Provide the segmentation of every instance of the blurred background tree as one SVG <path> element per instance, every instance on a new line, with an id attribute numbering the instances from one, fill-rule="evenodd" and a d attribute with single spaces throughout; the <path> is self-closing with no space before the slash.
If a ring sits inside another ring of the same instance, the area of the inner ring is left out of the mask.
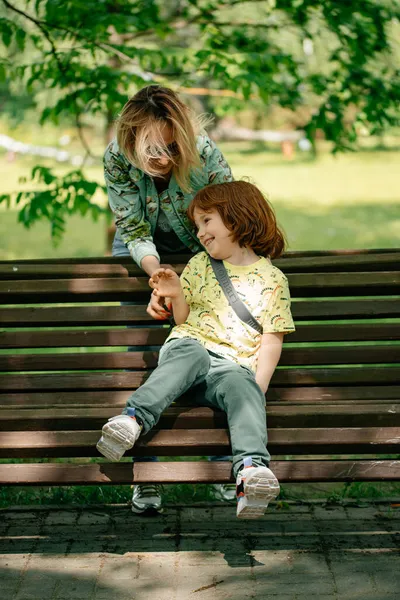
<path id="1" fill-rule="evenodd" d="M 304 131 L 314 150 L 317 134 L 331 141 L 333 153 L 356 148 L 360 132 L 374 134 L 399 123 L 400 77 L 400 3 L 396 0 L 354 0 L 350 3 L 325 0 L 145 0 L 0 0 L 0 32 L 3 44 L 0 60 L 0 105 L 16 121 L 23 120 L 27 109 L 36 108 L 40 123 L 66 124 L 75 128 L 84 151 L 83 165 L 68 173 L 56 174 L 47 166 L 35 165 L 32 190 L 2 195 L 0 201 L 17 203 L 21 207 L 20 220 L 27 226 L 44 218 L 50 221 L 55 240 L 63 234 L 66 215 L 91 213 L 95 219 L 104 209 L 92 200 L 101 184 L 89 180 L 84 168 L 96 154 L 85 134 L 88 124 L 95 122 L 102 128 L 104 146 L 112 134 L 112 123 L 124 103 L 138 88 L 153 82 L 164 84 L 191 95 L 199 108 L 215 114 L 217 118 L 250 109 L 254 118 L 253 126 L 259 127 L 266 115 L 272 117 L 277 107 L 284 112 L 286 125 Z"/>

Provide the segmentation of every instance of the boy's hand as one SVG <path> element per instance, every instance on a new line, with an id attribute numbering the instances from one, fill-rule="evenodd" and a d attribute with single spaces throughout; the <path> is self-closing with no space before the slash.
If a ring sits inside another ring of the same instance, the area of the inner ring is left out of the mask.
<path id="1" fill-rule="evenodd" d="M 149 284 L 152 289 L 155 296 L 162 297 L 175 298 L 179 296 L 182 290 L 179 277 L 172 269 L 166 268 L 158 268 L 152 275 L 149 281 Z"/>

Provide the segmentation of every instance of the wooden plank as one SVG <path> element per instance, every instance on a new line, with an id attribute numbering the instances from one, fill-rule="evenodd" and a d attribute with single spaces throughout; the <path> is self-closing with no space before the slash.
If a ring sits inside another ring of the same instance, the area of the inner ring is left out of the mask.
<path id="1" fill-rule="evenodd" d="M 105 329 L 63 330 L 58 329 L 45 331 L 17 331 L 0 333 L 0 348 L 45 348 L 106 346 L 110 347 L 119 346 L 130 346 L 161 345 L 165 340 L 169 332 L 169 328 L 163 325 L 158 325 L 156 321 L 154 327 L 114 329 Z M 399 325 L 399 336 L 400 334 L 400 323 Z"/>
<path id="2" fill-rule="evenodd" d="M 387 271 L 383 272 L 367 272 L 345 273 L 307 273 L 287 274 L 292 297 L 312 296 L 314 297 L 347 296 L 360 296 L 376 295 L 380 296 L 389 294 L 394 295 L 399 295 L 400 291 L 400 272 L 396 271 Z"/>
<path id="3" fill-rule="evenodd" d="M 100 258 L 98 263 L 88 263 L 78 262 L 83 259 L 76 259 L 76 263 L 60 262 L 43 263 L 34 260 L 29 263 L 14 261 L 0 263 L 0 279 L 9 280 L 82 278 L 93 278 L 141 276 L 144 272 L 130 259 L 124 261 L 103 263 Z M 375 271 L 400 270 L 400 253 L 395 251 L 382 254 L 367 254 L 300 257 L 296 256 L 277 259 L 273 263 L 286 273 L 311 272 L 337 272 Z M 178 259 L 169 263 L 180 274 L 187 262 L 184 255 Z M 187 255 L 188 260 L 192 257 Z"/>
<path id="4" fill-rule="evenodd" d="M 383 402 L 377 404 L 353 402 L 324 405 L 301 405 L 267 403 L 267 421 L 269 429 L 280 427 L 284 428 L 337 427 L 387 427 L 400 426 L 400 399 L 399 402 Z M 99 430 L 110 417 L 120 413 L 125 406 L 125 402 L 121 402 L 120 407 L 63 407 L 11 409 L 8 406 L 0 407 L 0 431 L 24 431 Z M 158 423 L 158 429 L 195 429 L 226 428 L 227 422 L 225 413 L 207 407 L 184 405 L 173 405 L 164 411 Z"/>
<path id="5" fill-rule="evenodd" d="M 293 256 L 285 256 L 272 262 L 279 268 L 285 273 L 304 272 L 337 272 L 376 271 L 400 270 L 400 252 L 396 251 L 392 251 L 385 254 L 360 254 L 317 256 L 304 256 L 300 257 L 296 254 Z"/>
<path id="6" fill-rule="evenodd" d="M 97 301 L 113 301 L 128 300 L 133 298 L 138 299 L 149 296 L 150 290 L 147 277 L 131 277 L 127 278 L 102 278 L 60 279 L 26 280 L 22 281 L 6 280 L 0 284 L 0 299 L 1 303 L 56 302 L 92 301 L 95 294 Z M 338 273 L 306 273 L 288 274 L 289 283 L 292 297 L 314 296 L 313 297 L 372 295 L 391 295 L 400 293 L 400 272 L 392 271 L 378 272 Z"/>
<path id="7" fill-rule="evenodd" d="M 143 371 L 115 372 L 112 371 L 87 373 L 76 372 L 68 374 L 58 373 L 12 375 L 6 374 L 0 374 L 0 389 L 4 392 L 22 390 L 28 391 L 39 390 L 70 390 L 94 390 L 117 389 L 135 390 L 147 379 L 152 371 Z M 271 382 L 271 387 L 282 386 L 304 387 L 333 385 L 338 386 L 347 386 L 383 384 L 388 385 L 397 384 L 400 378 L 400 367 L 386 367 L 366 366 L 365 368 L 359 367 L 305 368 L 278 368 L 273 375 Z M 296 388 L 295 393 L 299 392 Z"/>
<path id="8" fill-rule="evenodd" d="M 267 403 L 302 404 L 312 403 L 315 408 L 320 404 L 350 403 L 360 401 L 378 406 L 383 403 L 400 401 L 400 391 L 398 385 L 366 386 L 358 386 L 328 387 L 276 388 L 270 387 L 267 393 Z M 119 391 L 114 389 L 99 391 L 86 390 L 82 391 L 68 391 L 62 389 L 46 392 L 41 390 L 37 392 L 15 393 L 10 392 L 0 393 L 0 407 L 37 408 L 58 407 L 109 407 L 118 412 L 118 408 L 124 407 L 130 392 L 126 390 Z M 185 405 L 190 399 L 190 395 L 179 402 Z"/>
<path id="9" fill-rule="evenodd" d="M 158 350 L 149 351 L 136 351 L 126 352 L 118 351 L 111 352 L 65 353 L 58 353 L 54 355 L 46 353 L 40 354 L 16 354 L 0 355 L 0 371 L 39 371 L 102 370 L 137 369 L 153 369 L 158 365 Z M 284 347 L 279 366 L 359 364 L 378 363 L 396 364 L 400 363 L 400 345 L 390 346 L 362 346 L 353 345 L 338 347 L 324 347 L 324 346 L 300 348 Z"/>
<path id="10" fill-rule="evenodd" d="M 399 452 L 400 436 L 400 427 L 342 428 L 288 428 L 272 429 L 268 431 L 268 448 L 273 455 L 329 454 L 394 453 Z M 2 433 L 0 441 L 0 458 L 74 457 L 92 457 L 99 456 L 95 446 L 99 438 L 99 431 L 16 431 Z M 172 430 L 154 430 L 139 438 L 133 449 L 127 452 L 126 456 L 139 456 L 148 454 L 160 456 L 210 455 L 227 454 L 231 453 L 228 433 L 226 429 L 176 429 Z"/>
<path id="11" fill-rule="evenodd" d="M 20 308 L 0 308 L 0 321 L 3 327 L 35 327 L 92 326 L 115 325 L 123 326 L 139 324 L 144 325 L 150 324 L 154 325 L 154 320 L 146 312 L 147 304 L 139 304 L 134 306 L 82 306 L 50 307 L 36 306 Z M 319 320 L 380 318 L 400 317 L 400 302 L 398 298 L 368 299 L 360 300 L 355 299 L 337 300 L 322 300 L 296 301 L 292 302 L 292 313 L 295 321 L 308 320 Z M 92 295 L 91 300 L 95 300 Z"/>
<path id="12" fill-rule="evenodd" d="M 0 371 L 43 371 L 98 370 L 133 369 L 153 369 L 157 366 L 158 358 L 158 352 L 147 351 L 142 352 L 82 353 L 36 354 L 0 355 Z"/>
<path id="13" fill-rule="evenodd" d="M 326 342 L 359 341 L 373 341 L 396 340 L 400 340 L 400 322 L 392 322 L 390 323 L 370 323 L 366 324 L 352 323 L 347 324 L 325 323 L 320 325 L 314 324 L 310 324 L 296 323 L 296 331 L 287 338 L 288 343 L 307 342 Z"/>
<path id="14" fill-rule="evenodd" d="M 119 464 L 107 463 L 87 464 L 83 465 L 59 463 L 25 464 L 0 464 L 0 485 L 28 485 L 32 486 L 47 485 L 118 485 L 136 483 L 159 483 L 163 484 L 180 483 L 194 484 L 199 483 L 225 483 L 232 482 L 231 463 L 223 461 L 219 462 L 162 462 L 152 463 L 137 463 L 133 466 L 129 461 Z M 330 481 L 335 482 L 370 481 L 400 481 L 400 460 L 339 460 L 331 461 L 315 460 L 271 461 L 271 467 L 281 483 L 318 482 Z"/>
<path id="15" fill-rule="evenodd" d="M 358 249 L 345 249 L 323 250 L 295 250 L 285 251 L 282 256 L 284 258 L 294 258 L 298 257 L 300 259 L 312 257 L 342 257 L 372 256 L 376 256 L 400 252 L 397 248 L 362 248 Z M 25 264 L 109 264 L 129 263 L 133 261 L 129 255 L 118 257 L 106 256 L 102 255 L 95 257 L 66 257 L 46 258 L 24 259 L 19 260 L 18 263 Z M 189 253 L 178 253 L 165 255 L 161 254 L 162 261 L 167 263 L 170 258 L 172 261 L 183 260 L 183 256 L 187 262 L 194 254 Z M 16 260 L 1 259 L 0 264 L 15 264 Z"/>
<path id="16" fill-rule="evenodd" d="M 0 355 L 0 371 L 52 371 L 89 370 L 152 369 L 157 366 L 158 358 L 158 351 L 95 353 L 60 353 L 55 355 L 47 354 L 18 354 Z M 306 365 L 324 365 L 380 363 L 400 363 L 400 346 L 385 346 L 379 347 L 353 346 L 342 347 L 292 348 L 284 348 L 280 362 L 280 366 Z"/>
<path id="17" fill-rule="evenodd" d="M 3 327 L 32 327 L 37 326 L 48 327 L 52 326 L 56 327 L 61 326 L 97 326 L 107 324 L 126 326 L 136 324 L 154 324 L 154 319 L 147 314 L 146 310 L 147 304 L 138 304 L 140 305 L 122 306 L 84 306 L 48 307 L 36 306 L 20 308 L 0 308 L 0 321 Z"/>
<path id="18" fill-rule="evenodd" d="M 169 327 L 155 323 L 153 327 L 130 328 L 118 329 L 113 328 L 74 330 L 57 329 L 44 331 L 24 331 L 0 332 L 0 348 L 41 348 L 119 346 L 128 346 L 161 345 L 165 340 L 169 332 Z M 287 343 L 299 342 L 358 341 L 377 341 L 400 340 L 400 322 L 398 323 L 380 323 L 341 325 L 334 324 L 312 325 L 300 323 L 296 325 L 296 332 L 287 337 Z"/>
<path id="19" fill-rule="evenodd" d="M 272 384 L 267 391 L 267 401 L 271 402 L 314 403 L 347 402 L 358 400 L 367 401 L 375 403 L 391 399 L 397 401 L 400 397 L 400 392 L 398 384 L 392 385 L 364 385 L 360 384 L 345 386 L 339 386 L 319 385 L 313 386 L 311 381 L 309 386 L 299 387 L 274 387 Z"/>
<path id="20" fill-rule="evenodd" d="M 144 299 L 150 297 L 151 290 L 148 284 L 148 279 L 144 277 L 133 277 L 122 279 L 115 278 L 67 279 L 53 279 L 16 281 L 10 280 L 0 283 L 0 302 L 5 304 L 20 303 L 91 302 L 96 301 L 101 302 Z"/>
<path id="21" fill-rule="evenodd" d="M 363 298 L 362 300 L 356 299 L 334 300 L 325 300 L 321 299 L 292 302 L 291 310 L 295 321 L 300 320 L 318 320 L 351 319 L 379 318 L 400 317 L 400 303 L 398 298 Z"/>
<path id="22" fill-rule="evenodd" d="M 281 483 L 318 482 L 386 481 L 400 481 L 400 460 L 350 460 L 320 461 L 314 460 L 276 461 L 272 460 L 270 466 Z M 133 470 L 134 483 L 172 483 L 174 479 L 180 477 L 179 483 L 190 483 L 197 481 L 204 483 L 226 483 L 232 480 L 231 466 L 230 462 L 186 463 L 180 462 L 171 464 L 167 462 L 157 463 L 136 463 Z M 127 475 L 131 477 L 132 471 L 127 469 Z M 176 470 L 174 473 L 174 465 L 176 465 Z M 190 465 L 196 465 L 193 469 Z M 102 473 L 106 472 L 103 467 Z M 108 474 L 112 477 L 110 470 Z"/>
<path id="23" fill-rule="evenodd" d="M 286 251 L 282 256 L 288 258 L 297 258 L 301 259 L 311 257 L 336 257 L 345 256 L 355 257 L 359 255 L 366 256 L 382 255 L 399 252 L 396 248 L 378 248 L 368 249 L 363 248 L 359 249 L 312 250 Z M 25 259 L 19 260 L 17 264 L 108 264 L 131 263 L 132 259 L 128 256 L 122 257 L 101 256 L 97 257 L 68 257 Z M 161 258 L 162 262 L 173 264 L 175 262 L 182 260 L 186 262 L 194 255 L 190 253 L 178 253 L 165 255 L 161 254 Z M 15 264 L 15 260 L 9 260 L 1 259 L 0 264 Z"/>
<path id="24" fill-rule="evenodd" d="M 83 264 L 79 262 L 73 264 L 69 263 L 53 264 L 38 263 L 34 261 L 28 264 L 25 263 L 13 262 L 6 264 L 0 264 L 0 280 L 19 281 L 53 279 L 107 278 L 143 277 L 143 271 L 132 260 L 123 264 Z"/>

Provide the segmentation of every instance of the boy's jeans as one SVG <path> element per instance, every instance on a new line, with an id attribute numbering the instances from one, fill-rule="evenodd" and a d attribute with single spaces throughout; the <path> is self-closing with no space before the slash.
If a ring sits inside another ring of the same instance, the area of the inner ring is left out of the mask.
<path id="1" fill-rule="evenodd" d="M 112 248 L 112 257 L 130 257 L 130 253 L 121 238 L 117 230 L 113 241 Z M 155 462 L 159 459 L 155 456 L 145 456 L 143 457 L 135 457 L 133 461 L 140 462 Z M 212 456 L 207 458 L 212 461 L 217 460 L 224 460 L 228 461 L 231 460 L 231 456 L 217 457 Z M 127 351 L 132 351 L 139 350 L 139 347 L 129 347 Z M 132 305 L 136 303 L 130 302 L 121 302 L 121 305 Z M 142 349 L 146 350 L 147 346 Z"/>
<path id="2" fill-rule="evenodd" d="M 252 456 L 254 466 L 268 466 L 270 457 L 266 448 L 267 438 L 266 424 L 265 397 L 255 380 L 255 376 L 250 370 L 224 358 L 208 352 L 200 343 L 191 338 L 169 340 L 160 351 L 158 367 L 154 370 L 146 382 L 128 398 L 126 409 L 134 406 L 138 418 L 142 421 L 144 433 L 149 431 L 158 421 L 161 414 L 173 401 L 190 388 L 194 404 L 210 406 L 223 410 L 227 415 L 233 454 L 233 471 L 235 478 L 242 465 L 244 457 Z"/>

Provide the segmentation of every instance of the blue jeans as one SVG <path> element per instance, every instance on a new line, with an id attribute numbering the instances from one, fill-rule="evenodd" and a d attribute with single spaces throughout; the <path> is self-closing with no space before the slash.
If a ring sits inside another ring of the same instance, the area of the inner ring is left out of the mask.
<path id="1" fill-rule="evenodd" d="M 209 406 L 223 410 L 227 416 L 233 455 L 233 472 L 235 476 L 242 467 L 244 458 L 251 456 L 254 466 L 269 466 L 270 456 L 266 448 L 267 439 L 265 401 L 265 396 L 256 381 L 252 371 L 229 360 L 209 352 L 196 340 L 188 338 L 170 340 L 161 348 L 158 366 L 143 385 L 129 397 L 125 411 L 129 408 L 135 408 L 137 417 L 142 422 L 145 433 L 155 426 L 164 410 L 181 395 L 190 389 L 191 399 L 196 405 Z"/>
<path id="2" fill-rule="evenodd" d="M 112 257 L 129 257 L 130 255 L 128 250 L 119 234 L 117 229 L 113 242 L 112 247 Z M 158 458 L 154 456 L 146 456 L 142 457 L 135 457 L 133 461 L 142 462 L 154 462 L 158 460 Z M 231 456 L 212 456 L 207 459 L 213 461 L 231 460 Z M 134 303 L 128 302 L 122 302 L 121 305 L 131 305 Z M 137 349 L 133 347 L 128 347 L 128 351 L 133 351 Z"/>
<path id="3" fill-rule="evenodd" d="M 122 239 L 118 233 L 117 229 L 113 242 L 112 247 L 112 257 L 130 257 L 130 254 Z M 155 462 L 159 459 L 155 456 L 145 456 L 143 457 L 135 457 L 133 461 L 140 462 Z M 133 302 L 121 302 L 121 305 L 133 305 Z M 128 351 L 134 351 L 138 349 L 137 347 L 128 347 Z"/>

